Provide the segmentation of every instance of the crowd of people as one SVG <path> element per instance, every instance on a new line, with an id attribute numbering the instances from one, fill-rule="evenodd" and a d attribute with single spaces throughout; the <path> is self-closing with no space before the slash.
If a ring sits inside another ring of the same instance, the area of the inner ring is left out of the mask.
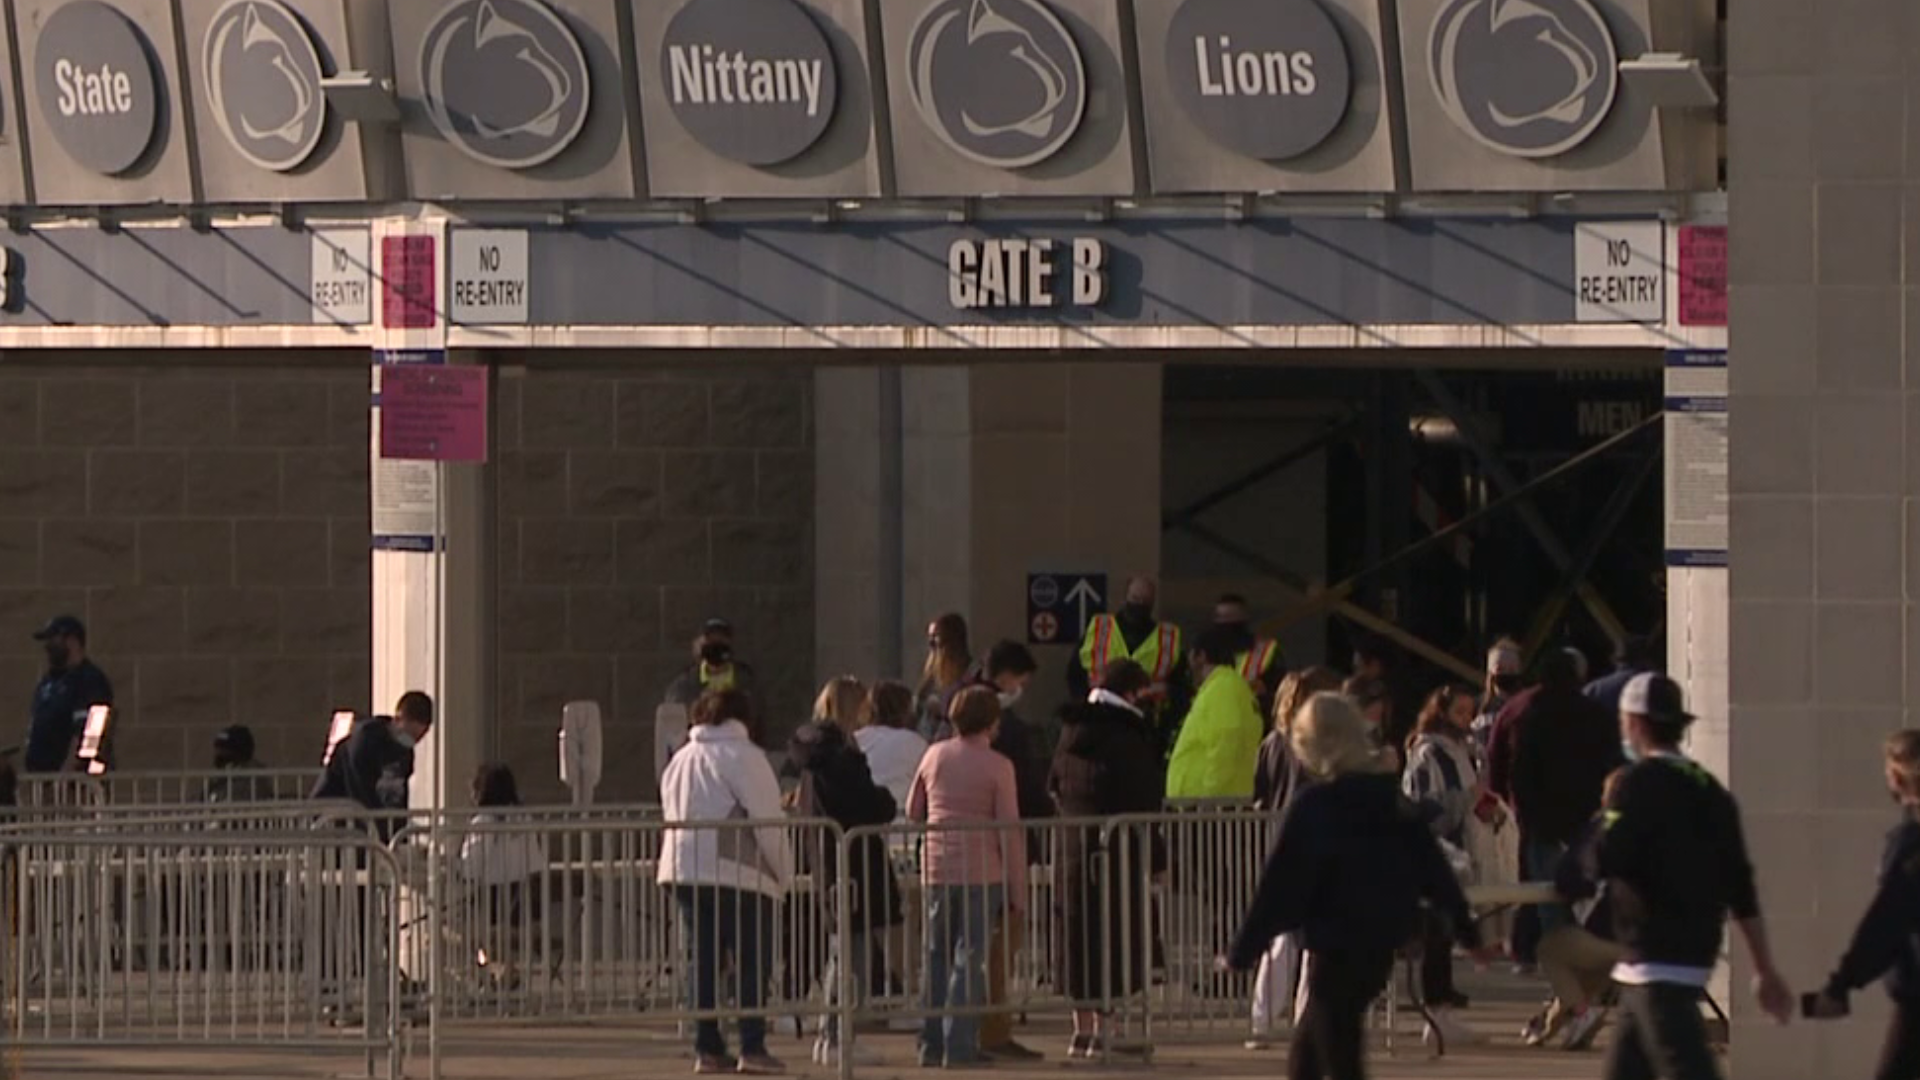
<path id="1" fill-rule="evenodd" d="M 1004 640 L 976 659 L 961 615 L 933 621 L 920 685 L 833 678 L 786 745 L 784 777 L 766 748 L 748 667 L 733 658 L 731 625 L 715 619 L 703 627 L 693 663 L 666 695 L 688 718 L 660 779 L 666 829 L 657 867 L 686 946 L 689 1005 L 714 1015 L 726 998 L 741 1016 L 737 1057 L 713 1018 L 694 1024 L 697 1073 L 778 1074 L 764 1011 L 792 884 L 806 870 L 853 935 L 833 942 L 820 982 L 828 1005 L 814 1049 L 823 1064 L 854 1053 L 834 1019 L 839 996 L 906 986 L 908 943 L 922 950 L 920 1064 L 954 1069 L 1043 1057 L 1015 1040 L 1008 991 L 1011 961 L 1023 950 L 1033 867 L 1050 863 L 1052 982 L 1074 1006 L 1070 1060 L 1144 1052 L 1102 1007 L 1142 993 L 1159 962 L 1157 881 L 1169 872 L 1208 903 L 1229 902 L 1238 929 L 1220 935 L 1219 969 L 1254 973 L 1250 1048 L 1262 1048 L 1289 1026 L 1292 1080 L 1364 1077 L 1364 1019 L 1399 956 L 1414 952 L 1432 1037 L 1469 1040 L 1453 969 L 1457 952 L 1541 973 L 1553 995 L 1523 1033 L 1527 1044 L 1587 1048 L 1609 1014 L 1619 1017 L 1606 1062 L 1607 1080 L 1707 1080 L 1718 1072 L 1699 1007 L 1730 920 L 1747 948 L 1762 1010 L 1785 1023 L 1794 1003 L 1772 956 L 1735 799 L 1682 749 L 1693 718 L 1648 641 L 1626 640 L 1598 679 L 1576 649 L 1550 648 L 1531 660 L 1509 639 L 1489 648 L 1482 686 L 1436 685 L 1403 715 L 1407 686 L 1388 649 L 1363 643 L 1348 676 L 1327 667 L 1288 668 L 1278 644 L 1253 634 L 1242 598 L 1222 596 L 1211 624 L 1192 637 L 1155 617 L 1153 582 L 1133 581 L 1121 612 L 1094 619 L 1067 675 L 1074 696 L 1047 727 L 1019 710 L 1039 666 L 1025 645 Z M 1895 1007 L 1878 1078 L 1920 1080 L 1920 731 L 1901 731 L 1885 747 L 1885 785 L 1903 814 L 1887 842 L 1878 891 L 1832 976 L 1799 1006 L 1809 1019 L 1845 1017 L 1853 992 L 1884 976 Z M 433 699 L 413 691 L 388 715 L 361 718 L 332 745 L 314 798 L 348 800 L 373 811 L 404 808 L 414 746 L 434 729 Z M 474 777 L 475 827 L 459 854 L 496 923 L 526 918 L 547 858 L 538 840 L 510 829 L 521 799 L 510 768 L 489 763 Z M 1247 896 L 1220 894 L 1231 869 L 1205 864 L 1160 827 L 1118 831 L 1090 823 L 1169 810 L 1257 809 L 1273 833 Z M 84 626 L 59 618 L 42 631 L 53 689 L 37 696 L 33 765 L 71 759 L 87 674 Z M 252 733 L 237 725 L 218 732 L 209 802 L 254 802 Z M 1467 902 L 1473 884 L 1551 882 L 1553 900 L 1522 905 L 1510 920 L 1477 918 Z M 799 816 L 861 831 L 844 860 L 797 851 L 786 821 Z M 908 903 L 903 872 L 918 875 L 919 904 Z M 1068 828 L 1030 833 L 1037 821 L 1058 816 Z"/>

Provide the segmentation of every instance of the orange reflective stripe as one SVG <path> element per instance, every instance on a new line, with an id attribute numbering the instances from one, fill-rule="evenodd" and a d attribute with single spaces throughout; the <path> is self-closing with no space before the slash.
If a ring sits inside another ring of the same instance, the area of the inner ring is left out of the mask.
<path id="1" fill-rule="evenodd" d="M 1163 623 L 1158 627 L 1156 638 L 1158 654 L 1153 667 L 1153 681 L 1164 682 L 1170 675 L 1172 660 L 1178 649 L 1174 640 L 1175 629 L 1171 625 Z"/>
<path id="2" fill-rule="evenodd" d="M 1105 668 L 1110 661 L 1110 653 L 1113 622 L 1110 616 L 1101 615 L 1094 618 L 1091 629 L 1092 633 L 1088 656 L 1083 658 L 1091 684 L 1096 686 L 1100 685 Z"/>

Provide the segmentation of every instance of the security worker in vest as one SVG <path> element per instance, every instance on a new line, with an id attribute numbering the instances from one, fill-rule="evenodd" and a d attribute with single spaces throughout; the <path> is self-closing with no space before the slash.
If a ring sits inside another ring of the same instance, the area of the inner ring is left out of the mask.
<path id="1" fill-rule="evenodd" d="M 1186 668 L 1184 635 L 1178 626 L 1156 619 L 1157 585 L 1150 577 L 1135 577 L 1128 582 L 1124 603 L 1117 614 L 1100 614 L 1090 620 L 1080 649 L 1068 671 L 1069 700 L 1084 701 L 1098 683 L 1088 672 L 1101 673 L 1115 660 L 1130 659 L 1148 673 L 1152 685 L 1142 702 L 1150 707 L 1149 715 L 1157 721 L 1163 738 L 1169 746 L 1192 697 Z"/>
<path id="2" fill-rule="evenodd" d="M 1283 650 L 1277 641 L 1258 636 L 1252 628 L 1247 601 L 1241 595 L 1230 593 L 1221 596 L 1216 602 L 1213 613 L 1213 624 L 1231 637 L 1234 643 L 1236 668 L 1259 700 L 1262 716 L 1270 716 L 1275 692 L 1287 669 Z"/>

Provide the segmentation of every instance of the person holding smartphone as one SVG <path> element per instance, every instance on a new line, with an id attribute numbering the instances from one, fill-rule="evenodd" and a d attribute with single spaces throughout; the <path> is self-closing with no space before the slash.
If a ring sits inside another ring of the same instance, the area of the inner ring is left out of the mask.
<path id="1" fill-rule="evenodd" d="M 1889 792 L 1901 808 L 1901 820 L 1887 835 L 1877 891 L 1855 930 L 1847 950 L 1822 991 L 1805 996 L 1802 1011 L 1811 1019 L 1831 1019 L 1848 1015 L 1851 993 L 1882 977 L 1895 1007 L 1875 1080 L 1920 1080 L 1920 730 L 1909 729 L 1896 732 L 1886 742 L 1884 771 Z"/>

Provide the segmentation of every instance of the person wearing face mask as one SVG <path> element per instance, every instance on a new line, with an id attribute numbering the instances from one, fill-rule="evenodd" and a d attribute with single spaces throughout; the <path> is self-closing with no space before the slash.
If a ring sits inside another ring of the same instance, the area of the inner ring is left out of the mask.
<path id="1" fill-rule="evenodd" d="M 1920 730 L 1908 729 L 1894 733 L 1884 746 L 1884 774 L 1889 794 L 1900 808 L 1900 822 L 1887 834 L 1876 892 L 1854 931 L 1846 951 L 1822 991 L 1811 997 L 1807 1014 L 1814 1019 L 1837 1019 L 1848 1015 L 1850 994 L 1880 978 L 1893 1003 L 1893 1011 L 1875 1080 L 1920 1080 Z"/>
<path id="2" fill-rule="evenodd" d="M 1762 1010 L 1782 1024 L 1790 1017 L 1792 994 L 1774 964 L 1735 798 L 1705 769 L 1678 749 L 1694 717 L 1685 711 L 1679 686 L 1661 675 L 1643 674 L 1628 684 L 1621 695 L 1619 721 L 1622 752 L 1632 763 L 1609 804 L 1606 826 L 1594 850 L 1595 879 L 1606 882 L 1625 959 L 1614 968 L 1613 979 L 1621 988 L 1617 1031 L 1603 1076 L 1610 1080 L 1716 1080 L 1720 1073 L 1700 1010 L 1700 997 L 1720 959 L 1726 919 L 1730 914 L 1744 938 L 1753 968 L 1755 996 Z"/>
<path id="3" fill-rule="evenodd" d="M 107 675 L 87 656 L 87 629 L 81 621 L 72 616 L 57 616 L 33 636 L 44 648 L 48 666 L 36 689 L 23 762 L 25 773 L 53 773 L 76 767 L 76 750 L 91 706 L 113 704 L 113 691 Z M 112 761 L 110 745 L 102 745 L 99 760 L 110 767 Z"/>
<path id="4" fill-rule="evenodd" d="M 1030 650 L 1018 642 L 1003 640 L 994 645 L 973 685 L 993 693 L 1000 709 L 1000 721 L 989 746 L 1013 763 L 1017 801 L 1021 817 L 1027 821 L 1053 816 L 1054 806 L 1047 789 L 1048 765 L 1041 755 L 1032 726 L 1015 711 L 1038 669 Z M 1007 1000 L 1008 959 L 1020 952 L 1025 924 L 1017 920 L 1001 920 L 994 929 L 988 964 L 988 1000 L 996 1004 Z M 991 1056 L 1010 1061 L 1036 1061 L 1044 1056 L 1014 1040 L 1012 1013 L 1003 1011 L 985 1015 L 980 1026 L 981 1047 Z M 1028 864 L 1037 864 L 1046 847 L 1032 836 L 1025 848 Z M 936 743 L 955 736 L 950 717 L 936 729 Z"/>
<path id="5" fill-rule="evenodd" d="M 690 708 L 707 691 L 741 690 L 752 694 L 754 675 L 751 666 L 737 660 L 734 653 L 735 639 L 734 628 L 728 620 L 716 617 L 706 620 L 700 634 L 693 642 L 693 662 L 670 685 L 665 696 L 666 703 Z"/>
<path id="6" fill-rule="evenodd" d="M 415 745 L 429 734 L 434 724 L 434 705 L 431 696 L 417 690 L 402 695 L 392 716 L 375 716 L 360 721 L 346 740 L 334 753 L 311 797 L 316 800 L 350 800 L 373 812 L 408 808 L 408 785 L 412 775 Z"/>
<path id="7" fill-rule="evenodd" d="M 1230 593 L 1221 596 L 1216 602 L 1213 612 L 1213 625 L 1231 635 L 1235 643 L 1237 668 L 1254 692 L 1263 717 L 1271 713 L 1275 693 L 1286 672 L 1285 655 L 1278 642 L 1257 635 L 1252 626 L 1247 602 L 1243 596 Z"/>
<path id="8" fill-rule="evenodd" d="M 1101 674 L 1116 660 L 1131 659 L 1149 674 L 1150 684 L 1146 699 L 1148 715 L 1155 720 L 1165 745 L 1172 746 L 1192 695 L 1186 670 L 1184 636 L 1179 627 L 1156 618 L 1157 586 L 1151 578 L 1137 576 L 1128 582 L 1124 602 L 1117 614 L 1099 614 L 1090 619 L 1079 650 L 1068 669 L 1068 701 L 1085 701 L 1091 690 L 1099 687 Z"/>

